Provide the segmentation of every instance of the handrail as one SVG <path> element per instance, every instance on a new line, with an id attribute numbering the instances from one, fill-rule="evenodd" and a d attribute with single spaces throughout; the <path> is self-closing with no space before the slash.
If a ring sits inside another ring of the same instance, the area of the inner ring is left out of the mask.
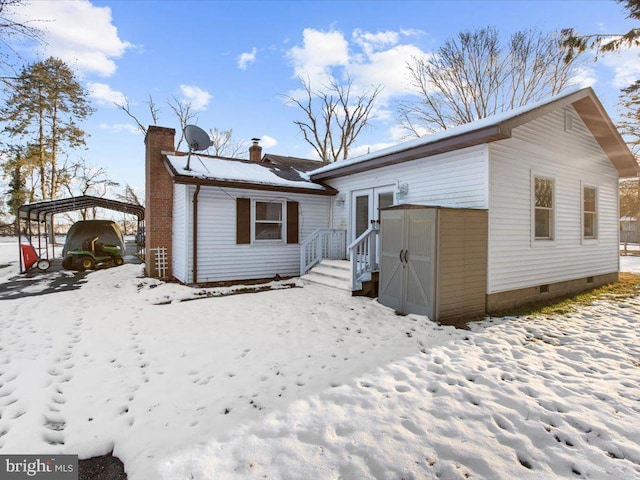
<path id="1" fill-rule="evenodd" d="M 300 243 L 300 275 L 304 275 L 316 264 L 325 259 L 341 260 L 346 258 L 346 230 L 326 228 L 317 229 Z"/>
<path id="2" fill-rule="evenodd" d="M 347 246 L 347 250 L 352 250 L 358 243 L 362 242 L 365 237 L 369 236 L 372 232 L 377 230 L 372 226 L 366 230 L 356 239 L 350 244 Z"/>
<path id="3" fill-rule="evenodd" d="M 352 290 L 356 291 L 362 289 L 362 281 L 368 277 L 370 278 L 371 273 L 378 270 L 377 249 L 377 237 L 380 231 L 372 225 L 347 247 L 350 253 L 351 268 L 352 276 Z"/>

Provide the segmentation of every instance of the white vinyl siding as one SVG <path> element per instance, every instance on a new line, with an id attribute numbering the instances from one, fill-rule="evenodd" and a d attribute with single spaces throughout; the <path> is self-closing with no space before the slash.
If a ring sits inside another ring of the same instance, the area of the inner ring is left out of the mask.
<path id="1" fill-rule="evenodd" d="M 573 108 L 569 107 L 573 116 L 571 132 L 564 129 L 565 114 L 563 108 L 513 130 L 511 138 L 489 144 L 490 169 L 489 252 L 488 293 L 493 293 L 615 272 L 618 268 L 618 216 L 617 172 Z M 553 245 L 548 248 L 536 248 L 538 241 L 532 242 L 534 223 L 532 219 L 532 172 L 536 175 L 554 179 L 554 206 L 555 228 Z M 582 242 L 582 184 L 598 187 L 598 242 Z"/>
<path id="2" fill-rule="evenodd" d="M 278 275 L 283 276 L 299 276 L 300 254 L 299 244 L 286 244 L 282 241 L 236 245 L 236 198 L 249 198 L 254 200 L 279 202 L 294 201 L 299 202 L 299 238 L 301 242 L 316 229 L 328 227 L 330 197 L 322 196 L 202 186 L 198 198 L 198 283 L 238 280 L 268 278 Z M 191 237 L 192 221 L 190 218 L 187 226 L 189 230 L 186 248 L 188 255 L 188 282 L 192 282 L 192 267 L 193 257 Z M 195 187 L 189 186 L 189 205 L 191 205 Z"/>
<path id="3" fill-rule="evenodd" d="M 333 205 L 332 228 L 337 228 L 350 230 L 351 197 L 350 192 L 368 188 L 383 187 L 392 187 L 395 192 L 397 184 L 407 184 L 407 195 L 394 195 L 394 203 L 473 208 L 488 208 L 488 189 L 487 145 L 477 146 L 393 165 L 328 180 L 325 182 L 339 191 L 344 197 L 345 201 L 343 205 Z M 347 237 L 351 238 L 351 231 Z"/>
<path id="4" fill-rule="evenodd" d="M 188 233 L 185 229 L 190 215 L 187 186 L 179 184 L 174 184 L 173 191 L 172 243 L 172 273 L 175 278 L 181 282 L 186 283 L 189 277 L 187 261 L 187 246 L 186 242 Z"/>

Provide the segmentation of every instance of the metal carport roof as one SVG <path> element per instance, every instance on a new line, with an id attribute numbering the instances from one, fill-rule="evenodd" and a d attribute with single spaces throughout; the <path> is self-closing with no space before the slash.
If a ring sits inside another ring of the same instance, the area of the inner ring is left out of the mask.
<path id="1" fill-rule="evenodd" d="M 18 210 L 19 219 L 36 221 L 40 221 L 46 216 L 70 211 L 96 207 L 118 211 L 129 214 L 136 215 L 139 221 L 144 220 L 145 208 L 142 206 L 105 198 L 90 196 L 84 196 L 67 198 L 36 202 L 20 206 Z"/>

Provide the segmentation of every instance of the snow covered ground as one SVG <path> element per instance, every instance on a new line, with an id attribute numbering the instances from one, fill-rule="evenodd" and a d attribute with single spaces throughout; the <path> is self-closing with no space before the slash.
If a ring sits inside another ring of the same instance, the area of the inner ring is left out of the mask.
<path id="1" fill-rule="evenodd" d="M 110 452 L 123 460 L 129 479 L 402 479 L 486 479 L 543 478 L 640 479 L 640 299 L 601 302 L 572 315 L 560 317 L 487 319 L 467 331 L 439 326 L 420 316 L 399 316 L 371 299 L 357 298 L 319 285 L 188 301 L 204 292 L 142 278 L 142 266 L 127 266 L 89 273 L 79 289 L 39 295 L 56 277 L 70 272 L 50 273 L 28 282 L 20 298 L 0 299 L 0 453 L 77 453 L 83 458 Z M 0 282 L 7 282 L 17 274 L 15 243 L 0 241 L 0 273 Z M 622 269 L 640 271 L 640 257 L 622 257 Z"/>

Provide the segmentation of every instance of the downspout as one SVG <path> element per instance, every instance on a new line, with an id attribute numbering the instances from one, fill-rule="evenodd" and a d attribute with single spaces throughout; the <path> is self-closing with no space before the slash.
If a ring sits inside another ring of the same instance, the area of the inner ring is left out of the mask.
<path id="1" fill-rule="evenodd" d="M 198 255 L 197 257 L 198 249 L 198 243 L 197 239 L 198 229 L 198 196 L 200 191 L 201 185 L 197 182 L 193 200 L 193 238 L 192 236 L 193 244 L 193 283 L 197 283 L 197 275 Z"/>

